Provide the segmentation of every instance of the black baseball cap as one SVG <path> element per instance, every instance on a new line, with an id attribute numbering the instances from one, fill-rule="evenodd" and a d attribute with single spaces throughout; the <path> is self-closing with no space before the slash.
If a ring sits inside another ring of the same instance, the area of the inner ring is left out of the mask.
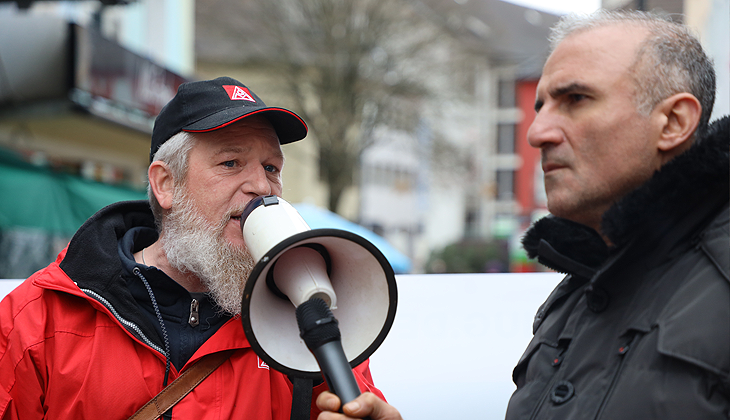
<path id="1" fill-rule="evenodd" d="M 176 134 L 182 131 L 191 132 L 206 132 L 220 129 L 249 116 L 256 115 L 264 116 L 272 125 L 282 145 L 303 139 L 307 134 L 308 129 L 306 123 L 295 113 L 283 108 L 269 107 L 252 91 L 240 82 L 230 77 L 220 77 L 212 80 L 196 81 L 181 84 L 175 96 L 163 108 L 155 120 L 151 142 L 150 161 L 163 143 Z"/>

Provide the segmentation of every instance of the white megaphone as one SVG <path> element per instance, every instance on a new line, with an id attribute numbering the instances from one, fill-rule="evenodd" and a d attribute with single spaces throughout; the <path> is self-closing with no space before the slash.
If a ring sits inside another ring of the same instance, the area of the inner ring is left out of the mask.
<path id="1" fill-rule="evenodd" d="M 394 321 L 397 303 L 397 289 L 393 269 L 380 251 L 367 240 L 351 232 L 337 229 L 311 229 L 295 209 L 283 199 L 274 195 L 257 197 L 248 204 L 241 217 L 241 225 L 246 246 L 257 263 L 246 282 L 243 296 L 241 321 L 249 343 L 258 356 L 272 368 L 288 375 L 314 379 L 321 378 L 320 367 L 300 335 L 296 312 L 297 307 L 314 297 L 319 297 L 328 305 L 338 322 L 341 333 L 342 348 L 351 367 L 355 367 L 370 357 L 385 339 Z"/>

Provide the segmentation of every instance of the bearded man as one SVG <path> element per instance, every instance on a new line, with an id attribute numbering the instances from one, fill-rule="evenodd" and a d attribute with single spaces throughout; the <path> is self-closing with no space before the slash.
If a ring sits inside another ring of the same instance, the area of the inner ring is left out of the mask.
<path id="1" fill-rule="evenodd" d="M 319 412 L 311 400 L 327 388 L 324 382 L 297 395 L 290 379 L 260 361 L 247 341 L 239 317 L 245 281 L 255 264 L 243 240 L 240 217 L 247 202 L 260 195 L 281 195 L 284 158 L 280 145 L 303 139 L 308 127 L 294 112 L 268 106 L 246 86 L 229 77 L 183 84 L 155 121 L 152 137 L 149 170 L 149 202 L 116 202 L 89 218 L 54 262 L 28 279 L 0 302 L 0 419 L 56 419 L 129 418 L 169 384 L 204 359 L 225 354 L 217 368 L 169 410 L 160 409 L 160 399 L 150 405 L 166 418 L 184 419 L 243 418 L 264 419 L 315 418 Z M 383 396 L 373 385 L 367 361 L 353 370 L 361 388 Z"/>

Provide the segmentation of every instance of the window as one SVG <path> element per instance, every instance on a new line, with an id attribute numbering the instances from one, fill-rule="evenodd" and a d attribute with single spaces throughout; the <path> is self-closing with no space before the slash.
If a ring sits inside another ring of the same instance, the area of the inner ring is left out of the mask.
<path id="1" fill-rule="evenodd" d="M 506 123 L 499 123 L 497 127 L 497 154 L 513 154 L 515 151 L 515 125 Z"/>
<path id="2" fill-rule="evenodd" d="M 497 104 L 499 108 L 512 108 L 516 106 L 515 89 L 515 85 L 514 80 L 507 80 L 501 79 L 498 83 L 498 93 Z"/>
<path id="3" fill-rule="evenodd" d="M 512 200 L 514 197 L 514 171 L 510 170 L 498 170 L 496 173 L 497 195 L 497 200 Z"/>

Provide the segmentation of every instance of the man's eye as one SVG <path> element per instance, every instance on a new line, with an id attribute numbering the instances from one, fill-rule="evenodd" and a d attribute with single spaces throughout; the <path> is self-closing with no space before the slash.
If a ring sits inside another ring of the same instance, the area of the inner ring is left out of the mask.
<path id="1" fill-rule="evenodd" d="M 278 172 L 278 168 L 276 166 L 272 165 L 265 165 L 264 168 L 267 172 L 275 173 Z"/>
<path id="2" fill-rule="evenodd" d="M 228 160 L 230 161 L 225 161 L 221 164 L 229 168 L 231 168 L 235 167 L 236 163 L 236 161 L 232 160 Z"/>
<path id="3" fill-rule="evenodd" d="M 579 102 L 586 98 L 586 96 L 582 94 L 570 94 L 568 97 L 570 101 L 570 102 L 574 103 Z"/>

